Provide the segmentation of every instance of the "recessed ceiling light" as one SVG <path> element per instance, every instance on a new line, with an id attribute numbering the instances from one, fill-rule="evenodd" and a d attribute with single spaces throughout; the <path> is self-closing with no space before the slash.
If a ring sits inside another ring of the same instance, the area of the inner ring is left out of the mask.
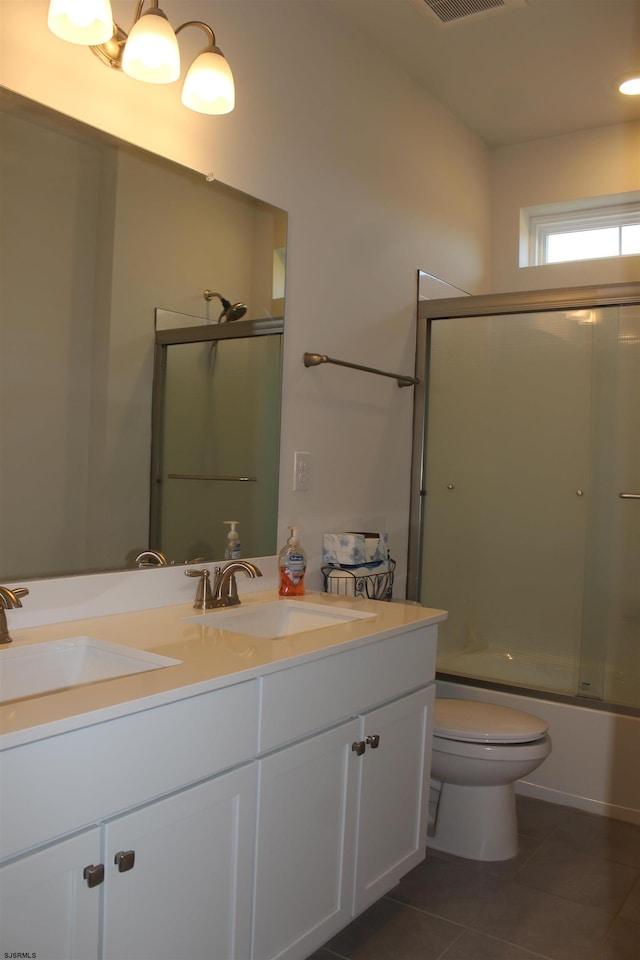
<path id="1" fill-rule="evenodd" d="M 621 79 L 618 84 L 618 90 L 623 94 L 631 96 L 636 95 L 640 95 L 640 71 L 634 74 L 631 74 Z"/>

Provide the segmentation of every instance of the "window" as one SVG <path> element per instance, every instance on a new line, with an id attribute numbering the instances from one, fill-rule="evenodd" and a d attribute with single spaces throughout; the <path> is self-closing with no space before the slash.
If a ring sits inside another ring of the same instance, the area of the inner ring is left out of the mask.
<path id="1" fill-rule="evenodd" d="M 548 205 L 541 207 L 532 207 L 522 210 L 522 240 L 520 266 L 527 266 L 633 255 L 640 255 L 640 194 L 625 195 L 622 203 L 620 195 L 589 200 L 590 206 L 574 204 Z"/>

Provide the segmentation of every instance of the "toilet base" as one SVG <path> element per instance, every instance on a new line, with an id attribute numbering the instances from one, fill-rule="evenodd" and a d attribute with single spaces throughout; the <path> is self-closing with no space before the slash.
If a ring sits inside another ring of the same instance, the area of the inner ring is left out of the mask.
<path id="1" fill-rule="evenodd" d="M 426 847 L 469 859 L 483 861 L 498 861 L 511 859 L 517 855 L 519 849 L 514 787 L 512 783 L 495 786 L 466 786 L 442 782 L 437 810 L 434 835 L 428 838 Z"/>

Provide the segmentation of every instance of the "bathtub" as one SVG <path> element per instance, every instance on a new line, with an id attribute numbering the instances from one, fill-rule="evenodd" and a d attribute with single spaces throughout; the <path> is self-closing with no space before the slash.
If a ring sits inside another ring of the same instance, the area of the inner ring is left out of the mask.
<path id="1" fill-rule="evenodd" d="M 586 698 L 592 692 L 591 685 L 579 676 L 579 661 L 575 658 L 531 650 L 508 650 L 498 646 L 486 645 L 477 649 L 461 651 L 446 657 L 438 656 L 437 669 L 442 674 L 483 681 L 493 684 L 503 684 L 540 691 L 542 697 L 547 693 L 573 698 L 578 690 Z M 640 702 L 640 659 L 635 640 L 629 656 L 618 664 L 605 664 L 602 669 L 602 692 L 604 699 L 612 705 L 612 712 L 625 712 L 637 715 Z M 594 701 L 598 709 L 601 705 L 601 701 Z M 594 683 L 598 684 L 598 677 L 594 676 Z"/>
<path id="2" fill-rule="evenodd" d="M 517 793 L 634 823 L 640 825 L 640 717 L 619 714 L 578 704 L 545 699 L 543 691 L 537 696 L 523 695 L 485 686 L 472 685 L 439 677 L 437 681 L 437 696 L 481 701 L 519 709 L 540 716 L 548 722 L 553 745 L 552 753 L 535 772 L 515 785 Z"/>

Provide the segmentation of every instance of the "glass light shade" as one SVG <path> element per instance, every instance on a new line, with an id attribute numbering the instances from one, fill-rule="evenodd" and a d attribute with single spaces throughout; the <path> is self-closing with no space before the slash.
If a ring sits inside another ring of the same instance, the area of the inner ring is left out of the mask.
<path id="1" fill-rule="evenodd" d="M 127 75 L 144 82 L 160 84 L 173 82 L 178 79 L 180 72 L 180 56 L 176 35 L 164 14 L 155 8 L 144 13 L 130 31 L 123 53 L 122 68 Z"/>
<path id="2" fill-rule="evenodd" d="M 618 90 L 625 95 L 640 95 L 640 74 L 634 76 L 625 78 L 620 84 Z"/>
<path id="3" fill-rule="evenodd" d="M 183 104 L 194 111 L 211 115 L 224 114 L 233 111 L 235 103 L 235 94 L 233 77 L 228 63 L 217 47 L 209 47 L 201 52 L 192 63 L 185 78 L 181 99 Z"/>
<path id="4" fill-rule="evenodd" d="M 52 33 L 66 41 L 87 46 L 103 44 L 110 40 L 114 31 L 113 18 L 110 0 L 50 0 L 48 15 L 48 26 Z"/>

